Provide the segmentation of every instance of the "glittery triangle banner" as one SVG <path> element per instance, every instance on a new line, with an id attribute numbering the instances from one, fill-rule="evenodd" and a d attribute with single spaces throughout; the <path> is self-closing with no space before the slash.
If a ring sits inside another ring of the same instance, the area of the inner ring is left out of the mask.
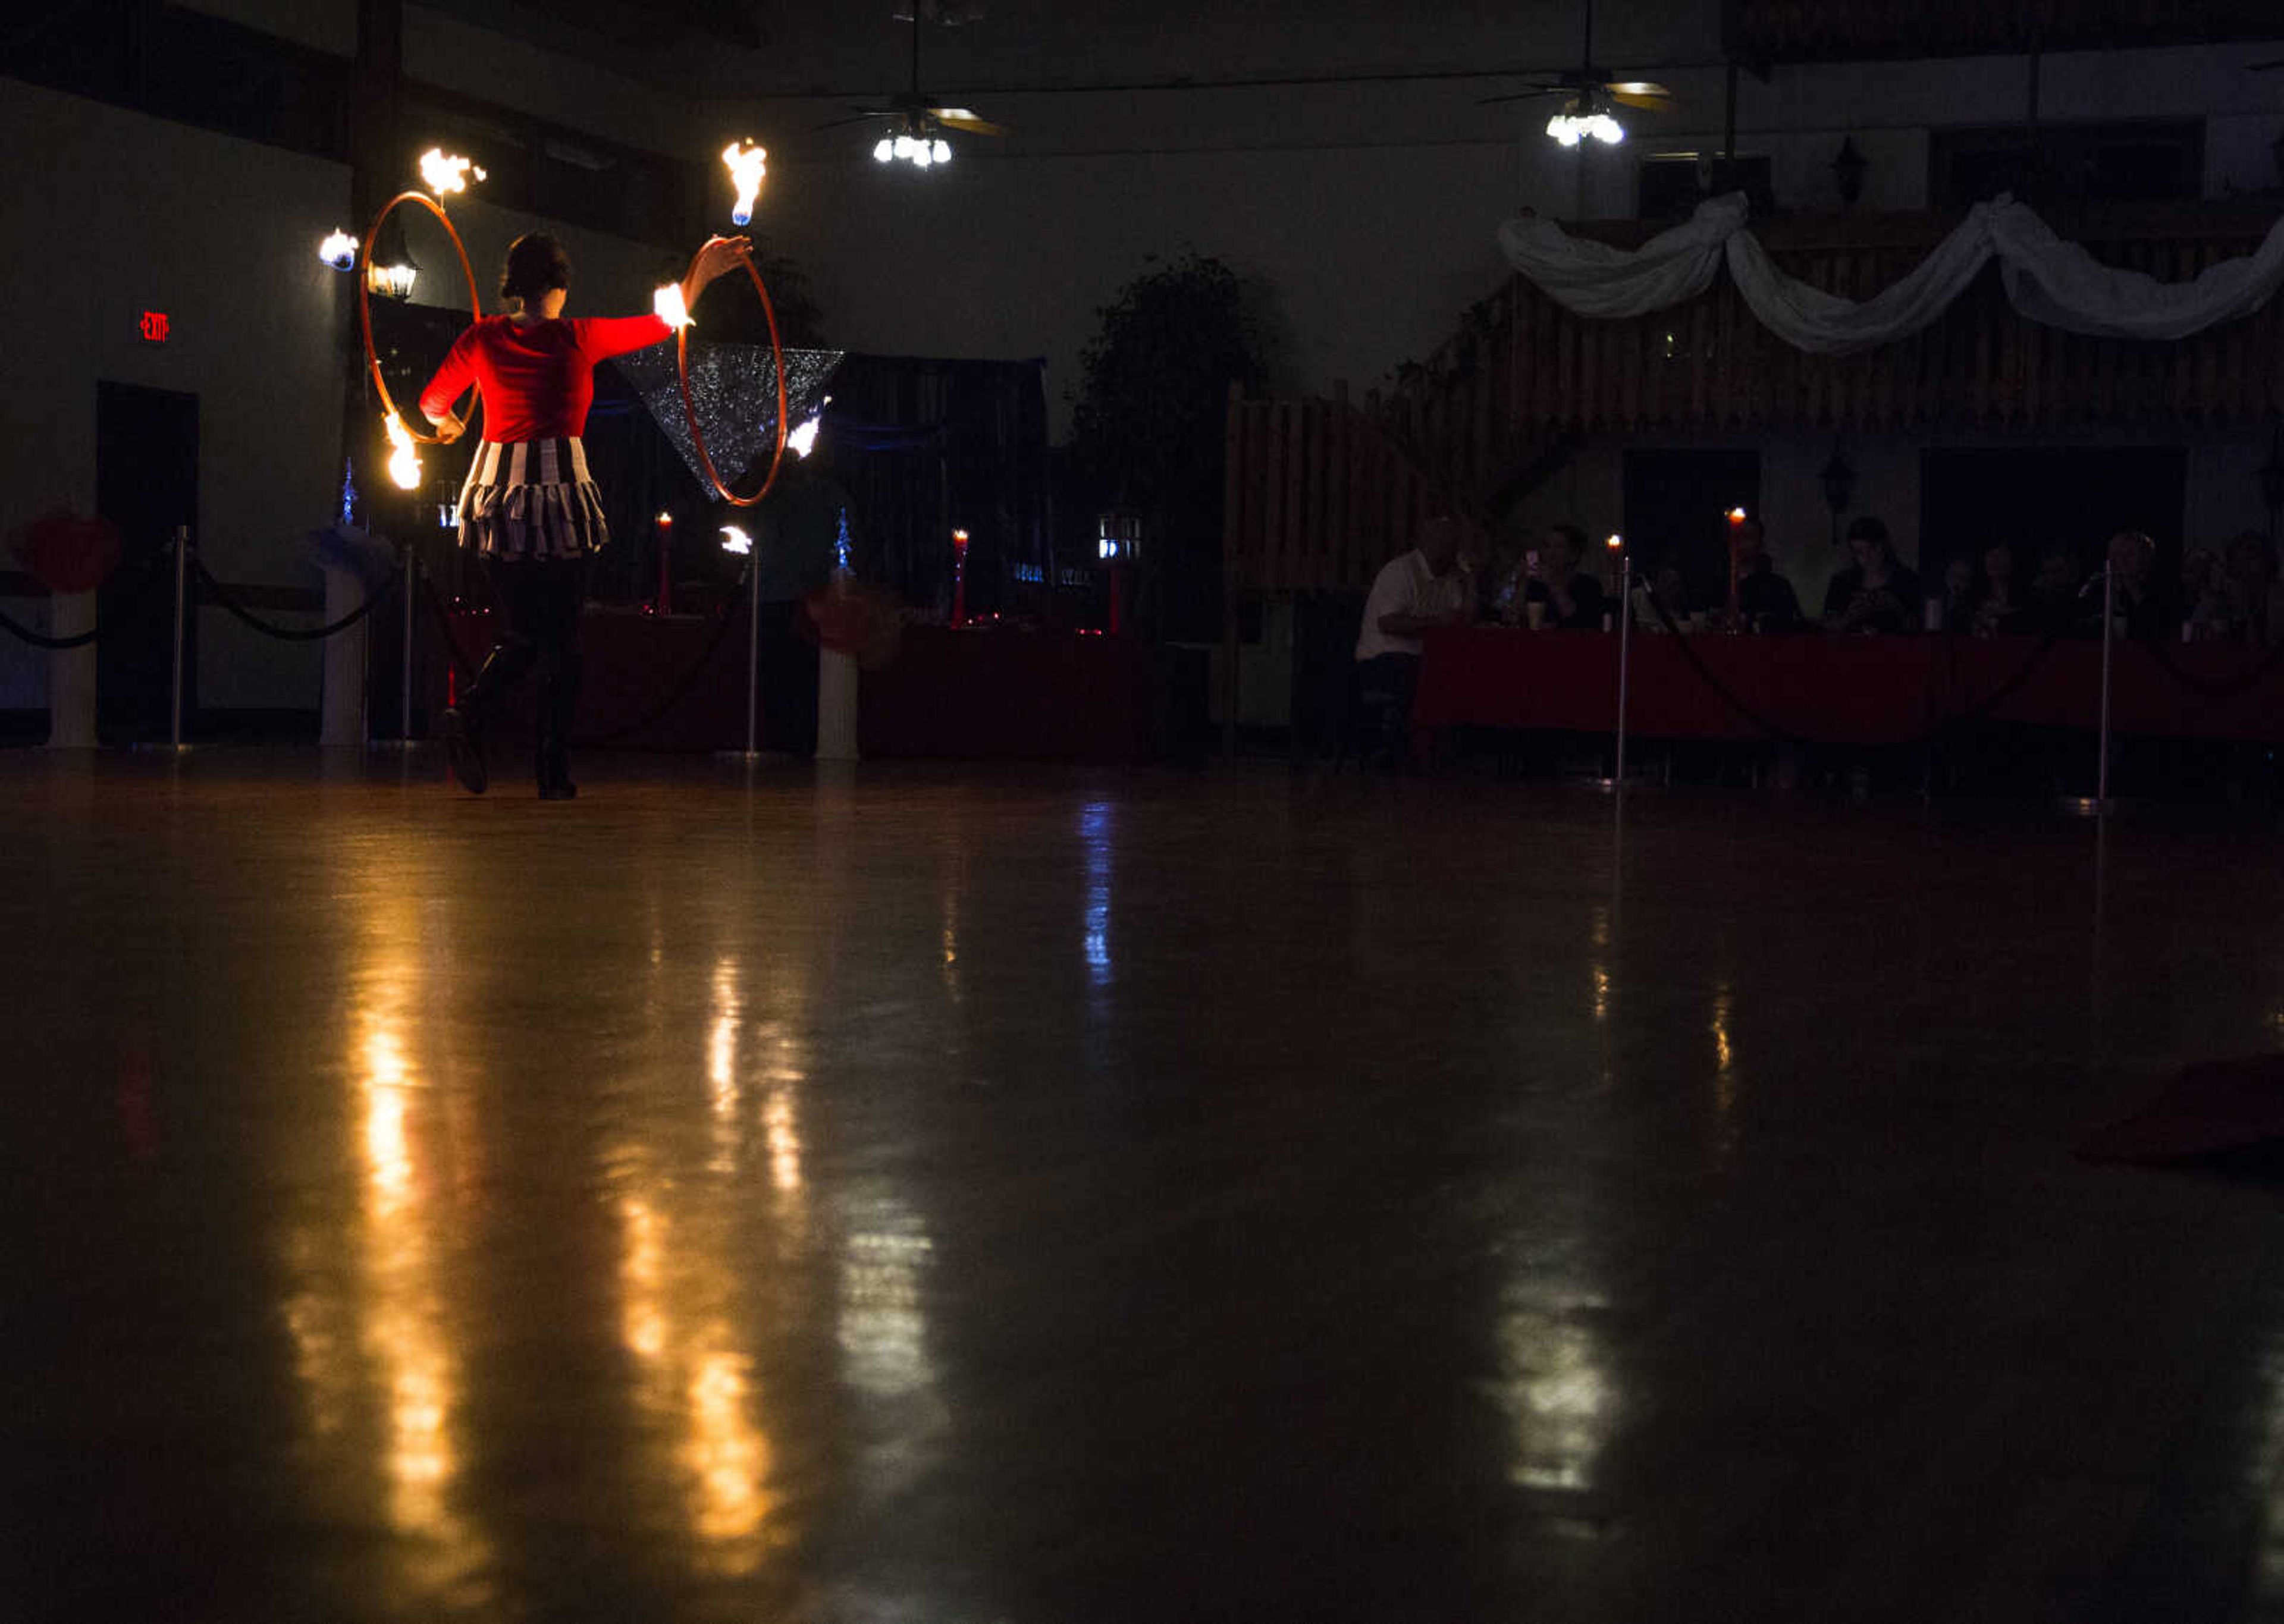
<path id="1" fill-rule="evenodd" d="M 690 395 L 716 469 L 734 489 L 758 462 L 765 465 L 777 435 L 775 357 L 770 347 L 692 340 L 689 347 Z M 672 443 L 701 488 L 708 483 L 683 408 L 674 345 L 668 343 L 622 355 L 613 361 L 642 399 L 650 416 Z M 796 427 L 815 408 L 845 351 L 788 349 L 785 352 L 788 414 Z"/>

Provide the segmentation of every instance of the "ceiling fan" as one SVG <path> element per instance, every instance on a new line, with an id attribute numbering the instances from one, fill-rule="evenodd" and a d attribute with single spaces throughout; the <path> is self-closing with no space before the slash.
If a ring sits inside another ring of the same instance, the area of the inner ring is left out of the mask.
<path id="1" fill-rule="evenodd" d="M 1624 131 L 1611 112 L 1614 105 L 1660 110 L 1673 105 L 1673 93 L 1662 84 L 1646 81 L 1620 81 L 1593 62 L 1593 3 L 1585 0 L 1582 59 L 1580 67 L 1562 71 L 1519 90 L 1479 100 L 1478 105 L 1555 96 L 1566 98 L 1549 121 L 1546 131 L 1566 146 L 1576 144 L 1581 137 L 1589 136 L 1609 144 L 1623 139 Z"/>
<path id="2" fill-rule="evenodd" d="M 1007 127 L 986 119 L 967 107 L 936 105 L 919 89 L 922 20 L 926 6 L 916 4 L 910 6 L 911 34 L 909 89 L 888 98 L 885 106 L 852 108 L 853 116 L 831 121 L 818 129 L 828 129 L 879 122 L 890 126 L 873 148 L 873 157 L 881 163 L 901 159 L 921 168 L 950 161 L 951 147 L 942 137 L 944 130 L 997 137 L 1009 133 Z"/>

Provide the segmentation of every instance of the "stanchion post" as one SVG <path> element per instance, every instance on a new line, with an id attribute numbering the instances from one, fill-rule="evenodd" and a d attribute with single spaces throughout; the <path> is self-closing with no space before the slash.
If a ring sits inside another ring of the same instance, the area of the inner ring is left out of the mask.
<path id="1" fill-rule="evenodd" d="M 1622 551 L 1618 620 L 1620 643 L 1614 781 L 1614 790 L 1623 791 L 1625 777 L 1625 755 L 1630 660 L 1630 635 L 1631 620 L 1631 551 Z"/>
<path id="2" fill-rule="evenodd" d="M 2106 560 L 2103 571 L 2104 580 L 2099 743 L 2100 755 L 2097 774 L 2097 816 L 2108 815 L 2110 761 L 2112 660 L 2116 622 L 2115 575 L 2113 565 Z"/>
<path id="3" fill-rule="evenodd" d="M 753 566 L 749 562 L 747 573 L 747 590 L 750 610 L 747 714 L 746 753 L 749 759 L 758 752 L 758 698 L 759 671 L 758 663 L 761 622 L 761 602 Z"/>
<path id="4" fill-rule="evenodd" d="M 185 639 L 187 622 L 187 591 L 190 532 L 188 525 L 177 525 L 174 535 L 175 566 L 175 599 L 173 636 L 173 661 L 169 743 L 178 752 L 183 746 L 183 716 L 186 668 Z"/>
<path id="5" fill-rule="evenodd" d="M 403 629 L 401 689 L 401 739 L 409 747 L 412 739 L 413 655 L 415 608 L 419 585 L 417 550 L 408 543 L 405 549 L 403 566 L 404 581 L 404 612 Z"/>

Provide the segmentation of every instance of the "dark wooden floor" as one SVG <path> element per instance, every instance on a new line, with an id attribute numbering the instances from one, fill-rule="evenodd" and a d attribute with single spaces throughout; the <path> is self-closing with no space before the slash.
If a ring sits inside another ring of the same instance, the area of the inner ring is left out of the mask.
<path id="1" fill-rule="evenodd" d="M 43 1620 L 709 1620 L 1086 1624 L 1099 1620 L 2217 1620 L 2275 1617 L 2284 1591 L 2284 1180 L 2079 1166 L 2067 1142 L 2186 1059 L 2284 1042 L 2284 869 L 2272 830 L 2162 822 L 2085 823 L 1733 794 L 1607 800 L 1510 785 L 862 768 L 853 776 L 606 761 L 574 806 L 449 791 L 431 761 L 321 766 L 314 753 L 82 761 L 0 754 L 0 1112 L 1 1618 Z"/>

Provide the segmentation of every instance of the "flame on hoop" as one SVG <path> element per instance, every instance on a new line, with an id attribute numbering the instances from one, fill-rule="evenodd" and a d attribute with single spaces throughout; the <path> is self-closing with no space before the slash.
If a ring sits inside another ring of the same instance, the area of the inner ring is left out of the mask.
<path id="1" fill-rule="evenodd" d="M 680 285 L 668 284 L 654 289 L 653 302 L 654 314 L 671 327 L 678 330 L 693 324 Z"/>
<path id="2" fill-rule="evenodd" d="M 422 467 L 416 443 L 399 418 L 393 413 L 385 418 L 385 426 L 392 449 L 387 466 L 391 480 L 399 488 L 409 491 L 418 488 L 422 474 Z"/>
<path id="3" fill-rule="evenodd" d="M 440 147 L 431 147 L 418 160 L 423 183 L 438 197 L 465 191 L 470 173 L 478 183 L 487 179 L 487 172 L 465 156 L 445 154 Z"/>
<path id="4" fill-rule="evenodd" d="M 810 415 L 786 435 L 786 447 L 805 460 L 813 451 L 821 426 L 822 411 L 833 398 L 828 394 L 820 401 Z"/>
<path id="5" fill-rule="evenodd" d="M 737 555 L 750 555 L 752 549 L 751 538 L 744 530 L 735 526 L 723 526 L 720 532 L 724 536 L 723 550 L 726 552 Z"/>
<path id="6" fill-rule="evenodd" d="M 344 231 L 336 230 L 325 238 L 319 247 L 319 256 L 325 263 L 336 270 L 346 271 L 355 267 L 360 249 L 356 239 Z"/>
<path id="7" fill-rule="evenodd" d="M 731 215 L 733 223 L 742 227 L 750 222 L 754 204 L 766 176 L 766 150 L 757 145 L 749 146 L 734 140 L 723 152 L 722 158 L 729 171 L 737 195 Z"/>

